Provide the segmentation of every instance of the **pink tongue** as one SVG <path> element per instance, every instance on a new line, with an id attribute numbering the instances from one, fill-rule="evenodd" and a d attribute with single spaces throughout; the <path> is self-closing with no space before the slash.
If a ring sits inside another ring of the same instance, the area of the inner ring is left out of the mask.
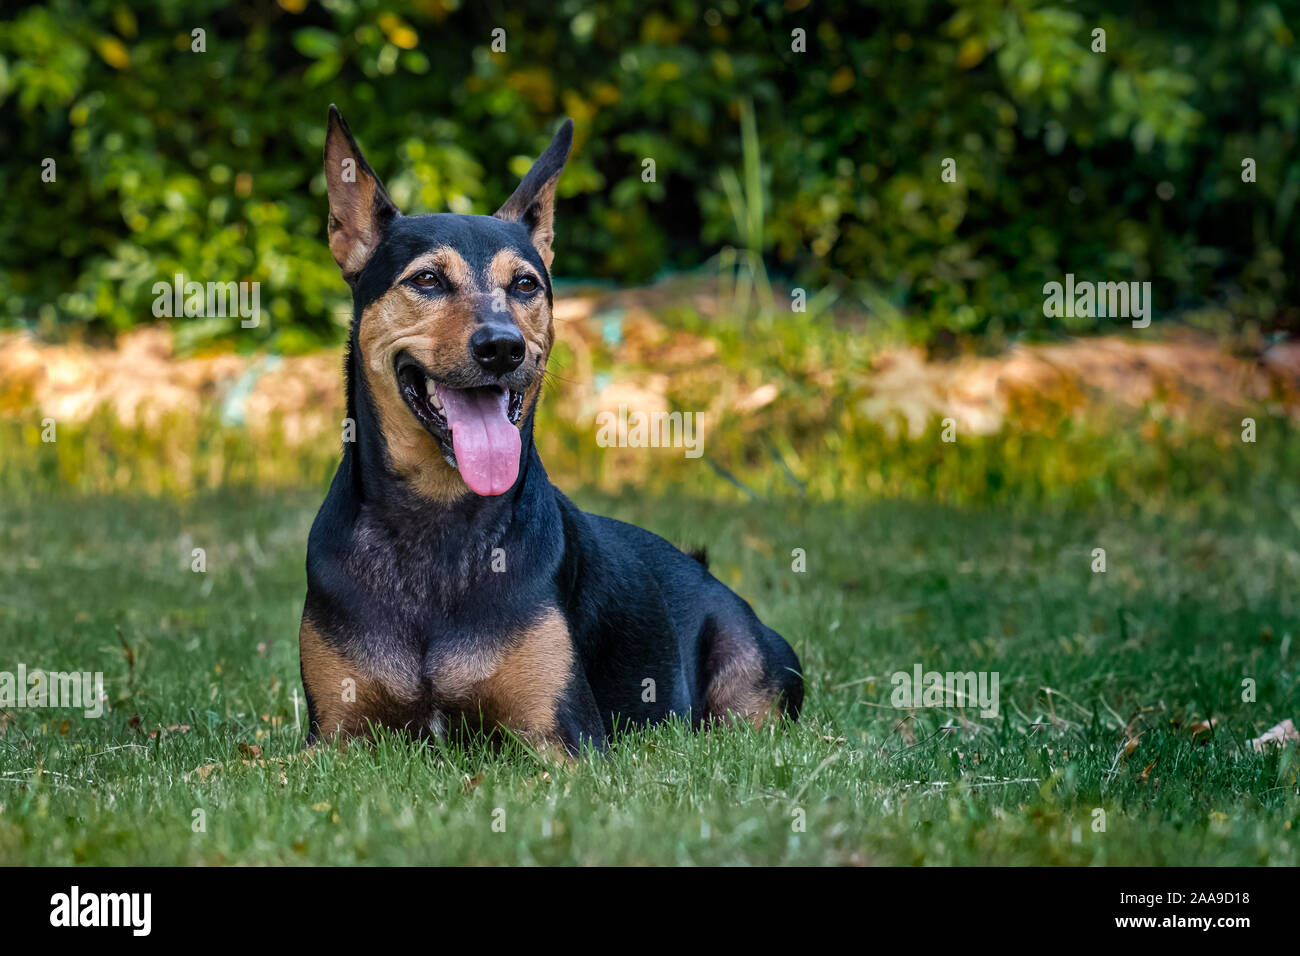
<path id="1" fill-rule="evenodd" d="M 452 433 L 453 448 L 461 476 L 472 491 L 481 496 L 499 495 L 509 490 L 517 478 L 521 447 L 520 431 L 507 419 L 507 392 L 488 388 L 458 389 L 439 387 L 437 393 Z"/>

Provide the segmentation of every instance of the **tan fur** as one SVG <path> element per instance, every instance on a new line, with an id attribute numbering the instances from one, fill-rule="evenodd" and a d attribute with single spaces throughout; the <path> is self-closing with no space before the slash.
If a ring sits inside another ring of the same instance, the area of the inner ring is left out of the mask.
<path id="1" fill-rule="evenodd" d="M 328 229 L 330 250 L 345 276 L 359 272 L 375 249 L 380 238 L 374 227 L 373 214 L 378 186 L 374 178 L 364 171 L 362 162 L 339 130 L 332 128 L 327 139 L 325 163 L 330 211 Z M 344 160 L 352 160 L 355 181 L 347 182 L 344 178 Z"/>
<path id="2" fill-rule="evenodd" d="M 537 363 L 536 368 L 544 369 L 554 342 L 554 330 L 551 308 L 543 292 L 539 291 L 528 302 L 520 302 L 507 299 L 513 320 L 524 336 L 529 357 Z M 509 286 L 517 275 L 524 274 L 535 275 L 533 268 L 513 250 L 508 249 L 497 252 L 486 269 L 490 288 L 504 288 Z M 543 377 L 539 375 L 524 395 L 522 420 L 539 400 Z M 541 286 L 544 277 L 536 276 Z"/>
<path id="3" fill-rule="evenodd" d="M 490 651 L 469 650 L 449 654 L 434 666 L 434 696 L 476 720 L 480 715 L 485 726 L 500 725 L 518 733 L 526 739 L 537 742 L 555 739 L 557 702 L 572 673 L 574 654 L 566 622 L 558 611 L 546 608 L 536 622 L 504 644 Z"/>
<path id="4" fill-rule="evenodd" d="M 316 708 L 320 734 L 327 739 L 366 733 L 368 721 L 393 727 L 426 726 L 443 713 L 462 713 L 476 724 L 481 716 L 483 729 L 502 725 L 535 745 L 558 745 L 557 705 L 574 668 L 574 651 L 565 619 L 557 610 L 547 608 L 531 626 L 491 649 L 455 650 L 434 663 L 430 699 L 435 709 L 426 714 L 415 710 L 420 688 L 400 675 L 369 675 L 327 645 L 313 624 L 304 618 L 299 634 L 304 681 Z M 343 700 L 343 680 L 355 680 L 355 701 Z"/>
<path id="5" fill-rule="evenodd" d="M 548 610 L 517 642 L 503 657 L 490 677 L 479 686 L 478 693 L 484 705 L 484 713 L 497 723 L 519 732 L 528 739 L 553 740 L 557 729 L 556 710 L 560 695 L 570 679 L 573 667 L 573 648 L 566 622 L 557 610 Z"/>
<path id="6" fill-rule="evenodd" d="M 548 354 L 553 342 L 553 329 L 545 295 L 540 290 L 526 302 L 507 299 L 512 318 L 524 336 L 530 353 L 533 357 L 540 358 Z M 527 274 L 537 279 L 539 287 L 543 285 L 543 279 L 525 259 L 512 249 L 504 249 L 496 253 L 486 269 L 489 290 L 504 289 L 512 284 L 516 276 Z"/>
<path id="7" fill-rule="evenodd" d="M 549 273 L 553 260 L 555 191 L 558 180 L 558 171 L 556 176 L 544 184 L 530 205 L 536 206 L 538 212 L 535 225 L 530 234 L 530 238 Z M 516 221 L 521 219 L 526 211 L 520 204 L 523 198 L 516 193 L 495 213 L 495 217 L 508 221 Z"/>
<path id="8" fill-rule="evenodd" d="M 411 717 L 410 709 L 417 688 L 404 685 L 390 675 L 381 680 L 364 673 L 354 664 L 327 644 L 313 624 L 304 617 L 300 629 L 300 653 L 304 683 L 312 698 L 321 735 L 328 739 L 340 734 L 346 737 L 366 733 L 368 721 L 398 727 L 406 726 Z M 345 700 L 345 683 L 348 679 L 353 682 L 354 700 Z"/>
<path id="9" fill-rule="evenodd" d="M 765 688 L 762 660 L 756 648 L 746 642 L 738 645 L 711 677 L 705 696 L 705 709 L 708 720 L 724 720 L 731 716 L 737 716 L 758 727 L 782 715 L 775 695 Z"/>

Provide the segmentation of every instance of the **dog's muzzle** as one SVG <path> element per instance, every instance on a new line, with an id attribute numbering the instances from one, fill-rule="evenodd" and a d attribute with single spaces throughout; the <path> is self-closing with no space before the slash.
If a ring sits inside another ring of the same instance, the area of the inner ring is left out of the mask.
<path id="1" fill-rule="evenodd" d="M 458 387 L 436 380 L 422 365 L 406 352 L 400 352 L 395 361 L 395 374 L 402 397 L 414 416 L 437 441 L 447 461 L 459 470 L 470 490 L 482 496 L 499 495 L 512 488 L 518 475 L 522 439 L 518 426 L 523 410 L 524 392 L 493 383 Z"/>

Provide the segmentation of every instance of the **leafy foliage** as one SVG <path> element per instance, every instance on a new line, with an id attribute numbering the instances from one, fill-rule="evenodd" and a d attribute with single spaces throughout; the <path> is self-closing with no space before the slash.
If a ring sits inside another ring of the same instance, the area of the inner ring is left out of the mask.
<path id="1" fill-rule="evenodd" d="M 1082 278 L 1153 281 L 1158 315 L 1210 299 L 1241 322 L 1279 330 L 1296 328 L 1300 100 L 1300 51 L 1279 5 L 1226 2 L 1120 12 L 1102 1 L 778 2 L 529 2 L 494 11 L 456 0 L 252 3 L 48 0 L 0 22 L 0 169 L 10 187 L 0 231 L 0 317 L 54 331 L 65 322 L 114 331 L 152 318 L 153 284 L 181 273 L 200 281 L 260 281 L 263 325 L 240 331 L 237 318 L 188 319 L 177 326 L 189 344 L 225 337 L 290 351 L 335 337 L 347 300 L 323 241 L 325 207 L 320 162 L 326 104 L 337 101 L 404 210 L 491 213 L 564 114 L 577 121 L 576 153 L 561 185 L 558 272 L 639 283 L 664 270 L 697 267 L 722 250 L 724 265 L 761 254 L 768 269 L 817 293 L 829 291 L 926 341 L 957 334 L 1091 330 L 1109 320 L 1044 318 L 1041 285 L 1072 271 Z M 743 155 L 741 121 L 751 101 L 761 170 Z M 1242 159 L 1256 160 L 1258 182 L 1242 182 Z M 56 160 L 57 181 L 41 181 L 42 159 Z M 956 160 L 956 183 L 940 178 L 944 158 Z M 495 29 L 505 30 L 506 52 L 490 50 Z M 642 181 L 643 159 L 655 159 L 655 182 Z M 1106 52 L 1093 52 L 1095 29 L 1106 30 Z M 793 30 L 806 30 L 806 52 L 794 51 Z M 205 52 L 192 52 L 200 28 Z"/>

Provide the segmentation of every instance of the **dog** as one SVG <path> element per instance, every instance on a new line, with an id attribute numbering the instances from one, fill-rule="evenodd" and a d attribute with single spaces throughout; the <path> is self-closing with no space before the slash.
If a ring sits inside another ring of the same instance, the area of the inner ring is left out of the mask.
<path id="1" fill-rule="evenodd" d="M 300 661 L 309 717 L 308 743 L 365 736 L 381 725 L 423 738 L 504 737 L 571 759 L 590 747 L 603 752 L 618 728 L 652 724 L 676 714 L 702 724 L 739 718 L 755 724 L 798 715 L 804 698 L 800 664 L 791 646 L 707 570 L 706 562 L 635 526 L 582 512 L 550 483 L 533 441 L 535 413 L 553 340 L 551 269 L 556 185 L 571 148 L 573 125 L 567 120 L 496 215 L 401 215 L 363 156 L 339 111 L 331 105 L 324 154 L 330 249 L 352 293 L 354 306 L 345 361 L 347 421 L 354 430 L 308 538 L 306 597 L 300 632 Z"/>

